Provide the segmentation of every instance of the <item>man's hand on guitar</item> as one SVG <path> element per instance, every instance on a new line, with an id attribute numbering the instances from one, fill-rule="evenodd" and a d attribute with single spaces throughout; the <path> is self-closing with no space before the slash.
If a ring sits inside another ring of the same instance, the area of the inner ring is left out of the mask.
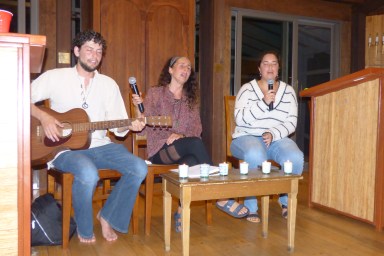
<path id="1" fill-rule="evenodd" d="M 60 132 L 58 128 L 59 127 L 63 128 L 65 126 L 56 119 L 50 115 L 44 112 L 42 112 L 40 116 L 40 121 L 43 128 L 44 132 L 46 136 L 47 137 L 54 142 L 59 141 L 61 133 Z"/>
<path id="2" fill-rule="evenodd" d="M 138 119 L 134 120 L 131 124 L 131 125 L 128 126 L 129 129 L 133 131 L 140 131 L 146 126 L 145 122 Z"/>

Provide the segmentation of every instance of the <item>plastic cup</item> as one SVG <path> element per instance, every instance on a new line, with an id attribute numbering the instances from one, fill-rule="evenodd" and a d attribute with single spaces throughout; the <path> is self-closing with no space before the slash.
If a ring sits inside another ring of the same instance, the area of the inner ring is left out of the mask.
<path id="1" fill-rule="evenodd" d="M 0 33 L 8 33 L 10 28 L 10 25 L 13 14 L 11 12 L 4 10 L 0 9 Z"/>

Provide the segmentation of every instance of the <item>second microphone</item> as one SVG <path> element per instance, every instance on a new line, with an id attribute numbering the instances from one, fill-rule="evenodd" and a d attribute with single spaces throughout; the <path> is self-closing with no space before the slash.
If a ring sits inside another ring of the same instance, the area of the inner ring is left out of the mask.
<path id="1" fill-rule="evenodd" d="M 132 93 L 139 95 L 140 95 L 139 92 L 136 82 L 136 78 L 134 77 L 129 77 L 129 83 L 131 87 L 132 91 Z M 142 114 L 144 111 L 144 107 L 143 103 L 139 103 L 141 104 L 138 104 L 139 109 Z"/>
<path id="2" fill-rule="evenodd" d="M 268 90 L 273 90 L 273 85 L 274 81 L 272 80 L 268 80 Z M 270 102 L 269 107 L 269 111 L 272 111 L 273 109 L 273 102 Z"/>

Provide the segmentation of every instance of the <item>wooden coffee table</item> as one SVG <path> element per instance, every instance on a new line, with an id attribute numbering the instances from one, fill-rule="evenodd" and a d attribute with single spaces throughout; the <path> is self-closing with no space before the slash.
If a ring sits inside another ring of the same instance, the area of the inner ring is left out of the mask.
<path id="1" fill-rule="evenodd" d="M 171 218 L 172 196 L 180 199 L 182 210 L 182 245 L 183 255 L 189 255 L 190 219 L 190 203 L 193 201 L 252 196 L 261 196 L 261 202 L 262 236 L 267 238 L 268 229 L 269 195 L 288 193 L 288 217 L 287 221 L 288 237 L 288 250 L 293 252 L 294 244 L 294 240 L 297 202 L 298 184 L 302 176 L 292 174 L 288 175 L 280 171 L 273 171 L 269 174 L 264 174 L 258 169 L 250 170 L 248 175 L 241 175 L 237 169 L 229 170 L 229 176 L 211 176 L 207 179 L 179 179 L 178 173 L 172 172 L 160 175 L 163 177 L 163 207 L 165 250 L 170 252 Z"/>

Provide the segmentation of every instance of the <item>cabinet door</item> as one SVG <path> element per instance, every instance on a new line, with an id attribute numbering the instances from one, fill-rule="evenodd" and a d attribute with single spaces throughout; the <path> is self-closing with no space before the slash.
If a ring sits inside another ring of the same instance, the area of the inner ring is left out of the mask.
<path id="1" fill-rule="evenodd" d="M 101 72 L 115 79 L 119 85 L 128 108 L 129 106 L 129 89 L 128 77 L 135 76 L 140 90 L 144 92 L 149 88 L 157 83 L 158 77 L 165 62 L 170 56 L 188 56 L 193 63 L 194 50 L 195 1 L 191 0 L 101 0 L 99 1 L 94 1 L 95 30 L 100 31 L 107 41 L 107 48 L 105 56 L 102 63 Z"/>

